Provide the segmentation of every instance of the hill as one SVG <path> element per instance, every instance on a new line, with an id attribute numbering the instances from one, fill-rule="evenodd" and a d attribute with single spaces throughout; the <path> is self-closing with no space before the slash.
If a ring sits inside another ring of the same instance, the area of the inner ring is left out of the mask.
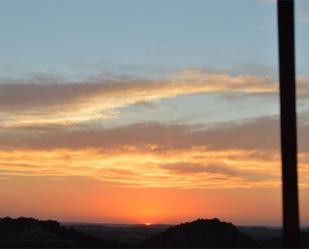
<path id="1" fill-rule="evenodd" d="M 154 248 L 252 248 L 257 247 L 257 243 L 248 235 L 239 231 L 238 228 L 231 223 L 222 222 L 218 219 L 199 219 L 195 221 L 174 226 L 169 228 L 165 231 L 146 240 L 142 243 L 141 247 Z"/>
<path id="2" fill-rule="evenodd" d="M 78 232 L 71 228 L 68 229 L 56 222 L 51 220 L 43 221 L 31 218 L 25 218 L 23 217 L 15 219 L 7 217 L 5 218 L 0 218 L 0 247 L 23 247 L 34 248 L 43 247 L 45 248 L 58 247 L 62 248 L 67 247 L 72 247 L 115 247 L 114 243 L 108 243 L 102 238 L 97 238 L 93 236 Z"/>

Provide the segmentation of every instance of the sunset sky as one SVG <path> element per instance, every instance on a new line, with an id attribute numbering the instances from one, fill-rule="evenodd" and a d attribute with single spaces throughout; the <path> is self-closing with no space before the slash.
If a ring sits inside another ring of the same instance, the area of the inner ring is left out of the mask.
<path id="1" fill-rule="evenodd" d="M 0 0 L 0 200 L 0 216 L 26 216 L 63 221 L 118 223 L 177 223 L 198 218 L 217 218 L 237 224 L 258 225 L 281 225 L 281 204 L 278 77 L 276 4 L 271 0 L 200 1 L 162 0 L 145 1 L 27 0 Z M 302 225 L 309 225 L 309 2 L 296 0 L 296 33 L 299 157 L 299 175 L 301 218 Z"/>

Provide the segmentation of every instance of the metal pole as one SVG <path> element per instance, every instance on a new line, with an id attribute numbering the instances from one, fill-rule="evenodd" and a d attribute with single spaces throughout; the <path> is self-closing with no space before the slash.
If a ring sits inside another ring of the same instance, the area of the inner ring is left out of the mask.
<path id="1" fill-rule="evenodd" d="M 297 174 L 297 136 L 296 113 L 295 80 L 295 63 L 294 30 L 294 0 L 278 0 L 278 19 L 279 41 L 279 61 L 280 85 L 281 139 L 282 176 L 283 210 L 283 248 L 299 248 L 300 244 L 299 237 L 299 220 L 298 197 Z"/>

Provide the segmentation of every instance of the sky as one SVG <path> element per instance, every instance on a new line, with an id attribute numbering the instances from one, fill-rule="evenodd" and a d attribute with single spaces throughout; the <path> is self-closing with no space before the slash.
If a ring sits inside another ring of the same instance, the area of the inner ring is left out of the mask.
<path id="1" fill-rule="evenodd" d="M 276 6 L 273 0 L 198 1 L 194 0 L 119 1 L 53 0 L 0 0 L 0 195 L 1 201 L 0 216 L 30 216 L 43 219 L 105 223 L 176 223 L 201 218 L 217 218 L 242 225 L 281 225 L 281 188 L 279 132 L 278 61 Z M 309 1 L 296 1 L 296 46 L 300 205 L 302 226 L 309 224 L 309 171 L 309 35 Z"/>

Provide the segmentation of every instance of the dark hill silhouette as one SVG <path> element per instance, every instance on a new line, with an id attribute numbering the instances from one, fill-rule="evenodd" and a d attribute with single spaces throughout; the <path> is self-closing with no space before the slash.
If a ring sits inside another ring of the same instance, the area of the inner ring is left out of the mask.
<path id="1" fill-rule="evenodd" d="M 231 223 L 222 222 L 218 219 L 199 219 L 189 223 L 185 223 L 168 228 L 167 230 L 146 240 L 142 243 L 141 247 L 154 248 L 254 248 L 258 246 L 255 240 L 254 240 L 248 235 L 239 231 L 238 228 Z"/>
<path id="2" fill-rule="evenodd" d="M 268 228 L 254 227 L 248 228 L 241 227 L 242 231 L 231 223 L 222 222 L 218 219 L 200 219 L 174 226 L 171 226 L 165 230 L 166 225 L 154 226 L 153 229 L 148 226 L 136 225 L 128 225 L 124 227 L 110 227 L 102 225 L 93 225 L 89 224 L 85 227 L 81 225 L 67 225 L 67 227 L 61 225 L 57 222 L 51 220 L 43 221 L 31 218 L 21 218 L 13 219 L 8 217 L 0 219 L 0 248 L 257 248 L 282 248 L 281 228 L 276 228 L 272 229 Z M 302 247 L 309 248 L 309 234 L 308 230 L 304 230 L 301 235 Z M 249 233 L 252 237 L 246 234 Z"/>
<path id="3" fill-rule="evenodd" d="M 114 247 L 118 246 L 117 243 L 110 242 L 108 243 L 102 238 L 97 238 L 93 236 L 78 232 L 71 228 L 68 229 L 56 222 L 51 220 L 43 221 L 31 218 L 25 218 L 23 217 L 15 219 L 14 219 L 8 217 L 0 219 L 0 247 L 3 248 L 11 247 L 46 248 L 56 247 L 60 248 L 75 247 L 102 247 L 100 248 Z"/>

